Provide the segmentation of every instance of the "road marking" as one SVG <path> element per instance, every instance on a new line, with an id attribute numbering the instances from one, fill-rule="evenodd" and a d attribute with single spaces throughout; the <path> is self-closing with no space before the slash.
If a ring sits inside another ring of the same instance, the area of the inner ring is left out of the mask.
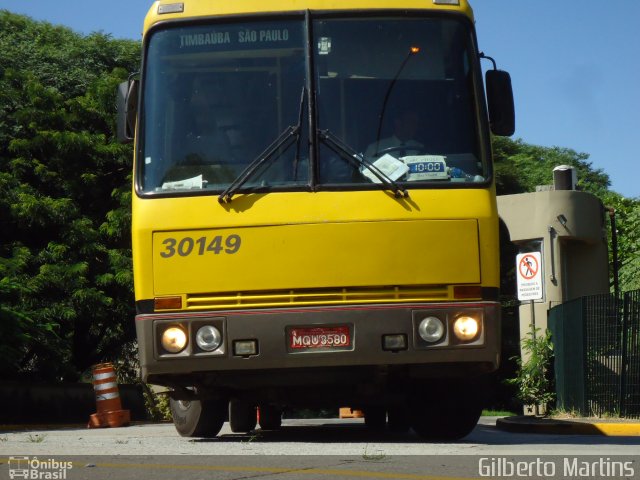
<path id="1" fill-rule="evenodd" d="M 476 477 L 453 477 L 429 475 L 411 474 L 354 470 L 311 468 L 256 467 L 242 466 L 191 465 L 159 464 L 127 463 L 96 463 L 95 467 L 107 468 L 130 469 L 150 469 L 204 471 L 233 472 L 254 473 L 285 474 L 319 475 L 332 476 L 338 476 L 360 478 L 369 478 L 419 480 L 469 480 Z M 83 468 L 87 462 L 73 462 L 73 468 Z"/>

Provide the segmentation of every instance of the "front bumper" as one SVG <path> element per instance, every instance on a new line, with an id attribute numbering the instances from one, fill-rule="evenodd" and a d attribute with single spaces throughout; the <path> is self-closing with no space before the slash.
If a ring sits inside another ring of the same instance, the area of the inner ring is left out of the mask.
<path id="1" fill-rule="evenodd" d="M 420 367 L 423 376 L 438 376 L 438 367 L 446 365 L 449 371 L 464 373 L 482 364 L 481 371 L 492 371 L 498 367 L 500 352 L 500 305 L 496 302 L 483 302 L 397 305 L 352 305 L 336 307 L 323 307 L 215 312 L 185 312 L 166 314 L 141 314 L 136 317 L 136 322 L 142 377 L 149 383 L 190 385 L 191 378 L 219 377 L 228 379 L 230 374 L 239 387 L 243 384 L 243 372 L 253 375 L 259 371 L 285 373 L 292 369 L 313 370 L 371 366 L 398 366 Z M 290 334 L 291 328 L 349 327 L 350 343 L 349 347 L 292 348 Z M 452 320 L 463 313 L 473 313 L 481 318 L 481 328 L 476 338 L 468 343 L 458 342 L 452 331 Z M 442 317 L 446 327 L 445 337 L 439 343 L 429 344 L 421 339 L 417 331 L 419 320 L 430 315 Z M 159 338 L 165 327 L 179 325 L 187 332 L 188 346 L 178 354 L 170 354 L 163 350 Z M 201 325 L 213 324 L 221 331 L 223 338 L 221 347 L 213 352 L 204 352 L 195 345 L 195 332 Z M 248 356 L 235 356 L 233 344 L 239 340 L 256 340 L 258 347 L 257 354 Z M 384 335 L 405 335 L 407 349 L 385 350 L 382 339 Z"/>

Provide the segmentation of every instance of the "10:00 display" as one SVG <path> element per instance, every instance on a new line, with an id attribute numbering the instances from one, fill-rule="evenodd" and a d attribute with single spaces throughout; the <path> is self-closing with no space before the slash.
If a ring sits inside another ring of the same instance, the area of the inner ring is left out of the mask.
<path id="1" fill-rule="evenodd" d="M 216 254 L 224 253 L 233 254 L 237 252 L 241 245 L 241 237 L 236 234 L 225 237 L 218 235 L 209 240 L 205 236 L 196 239 L 189 237 L 184 237 L 179 241 L 174 238 L 167 238 L 162 243 L 165 247 L 164 251 L 160 251 L 160 256 L 164 258 L 170 258 L 177 254 L 184 257 L 192 254 L 203 255 L 208 252 L 212 252 Z"/>

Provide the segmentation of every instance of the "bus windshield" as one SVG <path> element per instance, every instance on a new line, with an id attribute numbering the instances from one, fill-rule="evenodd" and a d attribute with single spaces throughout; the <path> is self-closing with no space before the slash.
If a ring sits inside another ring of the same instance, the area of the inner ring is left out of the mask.
<path id="1" fill-rule="evenodd" d="M 142 193 L 190 194 L 203 191 L 222 192 L 241 176 L 243 190 L 308 189 L 310 184 L 338 188 L 379 188 L 381 181 L 371 168 L 380 170 L 384 178 L 419 189 L 457 182 L 480 186 L 490 174 L 481 140 L 481 109 L 477 102 L 479 88 L 470 26 L 462 20 L 439 17 L 409 18 L 394 17 L 334 18 L 321 17 L 306 25 L 304 19 L 271 20 L 189 25 L 154 31 L 148 43 L 144 69 L 137 186 Z M 336 149 L 326 138 L 338 139 L 346 148 Z M 295 132 L 290 138 L 281 138 L 286 131 Z M 242 176 L 248 166 L 252 173 Z"/>

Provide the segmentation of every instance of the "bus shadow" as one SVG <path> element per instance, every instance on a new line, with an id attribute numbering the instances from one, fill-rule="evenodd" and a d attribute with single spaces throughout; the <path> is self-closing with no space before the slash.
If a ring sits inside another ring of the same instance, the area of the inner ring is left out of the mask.
<path id="1" fill-rule="evenodd" d="M 302 425 L 285 425 L 277 430 L 263 430 L 259 429 L 245 434 L 223 433 L 215 438 L 193 440 L 200 442 L 229 442 L 233 443 L 248 442 L 273 443 L 291 442 L 318 443 L 365 443 L 369 442 L 384 443 L 423 443 L 421 439 L 411 431 L 405 433 L 384 431 L 377 431 L 367 428 L 364 424 L 350 423 L 324 423 L 326 424 Z"/>
<path id="2" fill-rule="evenodd" d="M 213 443 L 319 443 L 323 444 L 340 443 L 414 444 L 440 444 L 455 443 L 459 445 L 485 445 L 489 446 L 512 445 L 540 445 L 544 444 L 557 445 L 640 445 L 640 437 L 620 437 L 596 435 L 590 435 L 527 433 L 514 433 L 501 430 L 492 425 L 480 424 L 466 437 L 456 442 L 425 440 L 412 431 L 404 432 L 377 431 L 369 429 L 363 423 L 322 423 L 311 425 L 284 425 L 280 430 L 256 430 L 246 434 L 224 433 L 215 438 L 190 439 L 192 442 Z"/>

